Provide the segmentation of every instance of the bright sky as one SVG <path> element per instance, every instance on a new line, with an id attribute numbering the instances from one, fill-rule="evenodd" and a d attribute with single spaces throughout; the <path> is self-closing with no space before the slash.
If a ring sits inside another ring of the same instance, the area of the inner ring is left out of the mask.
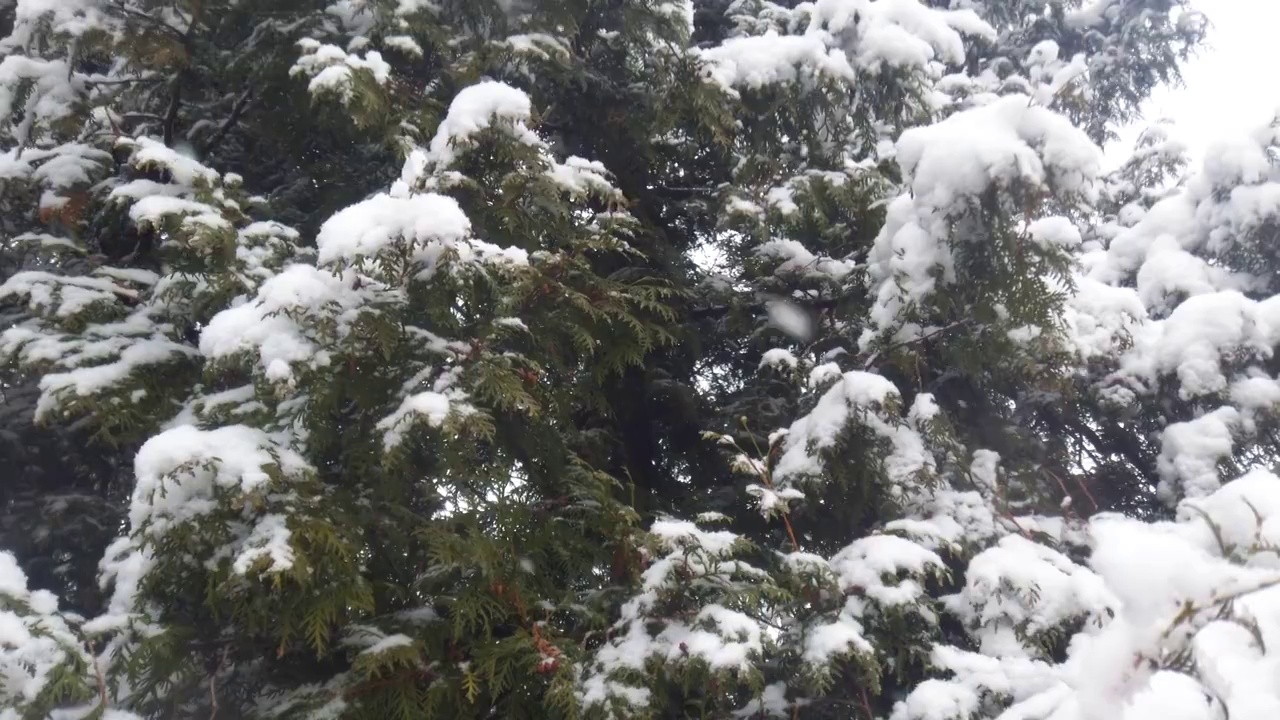
<path id="1" fill-rule="evenodd" d="M 1274 69 L 1280 60 L 1274 49 L 1274 33 L 1280 22 L 1280 0 L 1193 0 L 1194 5 L 1209 18 L 1211 25 L 1208 44 L 1184 70 L 1185 88 L 1161 88 L 1151 97 L 1144 114 L 1146 120 L 1122 134 L 1122 146 L 1108 148 L 1108 156 L 1122 161 L 1133 140 L 1145 125 L 1166 118 L 1174 122 L 1174 135 L 1188 144 L 1193 159 L 1197 160 L 1215 140 L 1250 130 L 1266 123 L 1280 106 L 1280 85 L 1274 81 Z"/>

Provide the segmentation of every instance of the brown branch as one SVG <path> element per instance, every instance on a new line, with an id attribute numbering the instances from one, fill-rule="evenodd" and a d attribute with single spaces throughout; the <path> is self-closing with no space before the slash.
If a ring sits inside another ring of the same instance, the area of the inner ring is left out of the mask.
<path id="1" fill-rule="evenodd" d="M 253 92 L 253 86 L 248 86 L 236 99 L 229 114 L 212 137 L 206 142 L 200 154 L 202 158 L 206 157 L 216 149 L 229 133 L 244 112 L 251 103 Z"/>
<path id="2" fill-rule="evenodd" d="M 1085 496 L 1089 501 L 1094 511 L 1098 511 L 1100 507 L 1098 503 L 1083 481 L 1075 474 L 1070 475 Z M 1050 474 L 1057 478 L 1050 470 Z M 1058 481 L 1061 485 L 1061 480 Z"/>
<path id="3" fill-rule="evenodd" d="M 174 148 L 174 136 L 178 115 L 181 105 L 181 83 L 184 78 L 184 73 L 180 71 L 171 81 L 171 95 L 164 120 L 163 133 L 163 141 L 166 147 Z"/>
<path id="4" fill-rule="evenodd" d="M 1071 514 L 1071 510 L 1070 503 L 1073 499 L 1065 484 L 1058 475 L 1047 468 L 1044 470 L 1056 481 L 1064 495 L 1064 513 L 1069 518 Z"/>
<path id="5" fill-rule="evenodd" d="M 1063 419 L 1064 424 L 1084 437 L 1099 451 L 1108 455 L 1117 454 L 1121 456 L 1127 461 L 1149 482 L 1154 483 L 1159 474 L 1147 459 L 1143 457 L 1141 448 L 1135 447 L 1133 439 L 1122 434 L 1116 434 L 1103 427 L 1108 437 L 1104 438 L 1080 418 L 1067 417 Z"/>

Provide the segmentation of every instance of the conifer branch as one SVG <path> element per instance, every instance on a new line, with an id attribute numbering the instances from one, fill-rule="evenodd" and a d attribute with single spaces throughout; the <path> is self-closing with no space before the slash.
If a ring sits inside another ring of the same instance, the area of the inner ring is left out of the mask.
<path id="1" fill-rule="evenodd" d="M 187 39 L 183 32 L 165 22 L 146 13 L 138 11 L 128 7 L 122 2 L 115 2 L 110 6 L 116 11 L 127 17 L 135 19 L 148 25 L 149 26 L 170 34 L 185 43 Z"/>
<path id="2" fill-rule="evenodd" d="M 159 83 L 166 81 L 166 78 L 162 76 L 152 76 L 150 77 L 126 78 L 112 78 L 102 79 L 87 78 L 82 81 L 87 85 L 102 86 Z"/>

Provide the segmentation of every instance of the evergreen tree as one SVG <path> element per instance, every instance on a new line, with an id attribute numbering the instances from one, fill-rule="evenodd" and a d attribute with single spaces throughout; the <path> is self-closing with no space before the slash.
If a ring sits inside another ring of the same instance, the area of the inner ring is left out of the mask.
<path id="1" fill-rule="evenodd" d="M 4 226 L 5 442 L 31 451 L 6 494 L 0 572 L 0 718 L 319 717 L 1049 719 L 1272 717 L 1278 709 L 1274 542 L 1280 480 L 1264 469 L 1275 455 L 1280 299 L 1275 286 L 1276 127 L 1222 150 L 1186 179 L 1181 151 L 1154 128 L 1123 167 L 1105 176 L 1099 147 L 1202 40 L 1204 20 L 1178 0 L 823 0 L 799 3 L 647 0 L 349 0 L 327 3 L 19 0 L 7 7 L 0 76 Z M 57 527 L 36 518 L 53 507 L 68 515 Z"/>

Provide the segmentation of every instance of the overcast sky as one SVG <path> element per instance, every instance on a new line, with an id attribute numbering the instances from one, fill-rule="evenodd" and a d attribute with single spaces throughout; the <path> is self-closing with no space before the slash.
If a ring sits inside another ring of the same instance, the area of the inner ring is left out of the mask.
<path id="1" fill-rule="evenodd" d="M 1280 26 L 1280 0 L 1193 0 L 1195 6 L 1209 17 L 1211 24 L 1208 44 L 1184 71 L 1185 88 L 1161 88 L 1153 96 L 1144 113 L 1147 124 L 1165 118 L 1174 121 L 1174 135 L 1187 143 L 1193 157 L 1197 159 L 1215 139 L 1250 130 L 1267 122 L 1280 106 L 1280 83 L 1275 80 L 1275 69 L 1280 63 L 1280 56 L 1274 46 L 1275 32 Z M 1136 126 L 1123 133 L 1122 147 L 1108 147 L 1109 158 L 1122 161 L 1140 127 Z"/>

